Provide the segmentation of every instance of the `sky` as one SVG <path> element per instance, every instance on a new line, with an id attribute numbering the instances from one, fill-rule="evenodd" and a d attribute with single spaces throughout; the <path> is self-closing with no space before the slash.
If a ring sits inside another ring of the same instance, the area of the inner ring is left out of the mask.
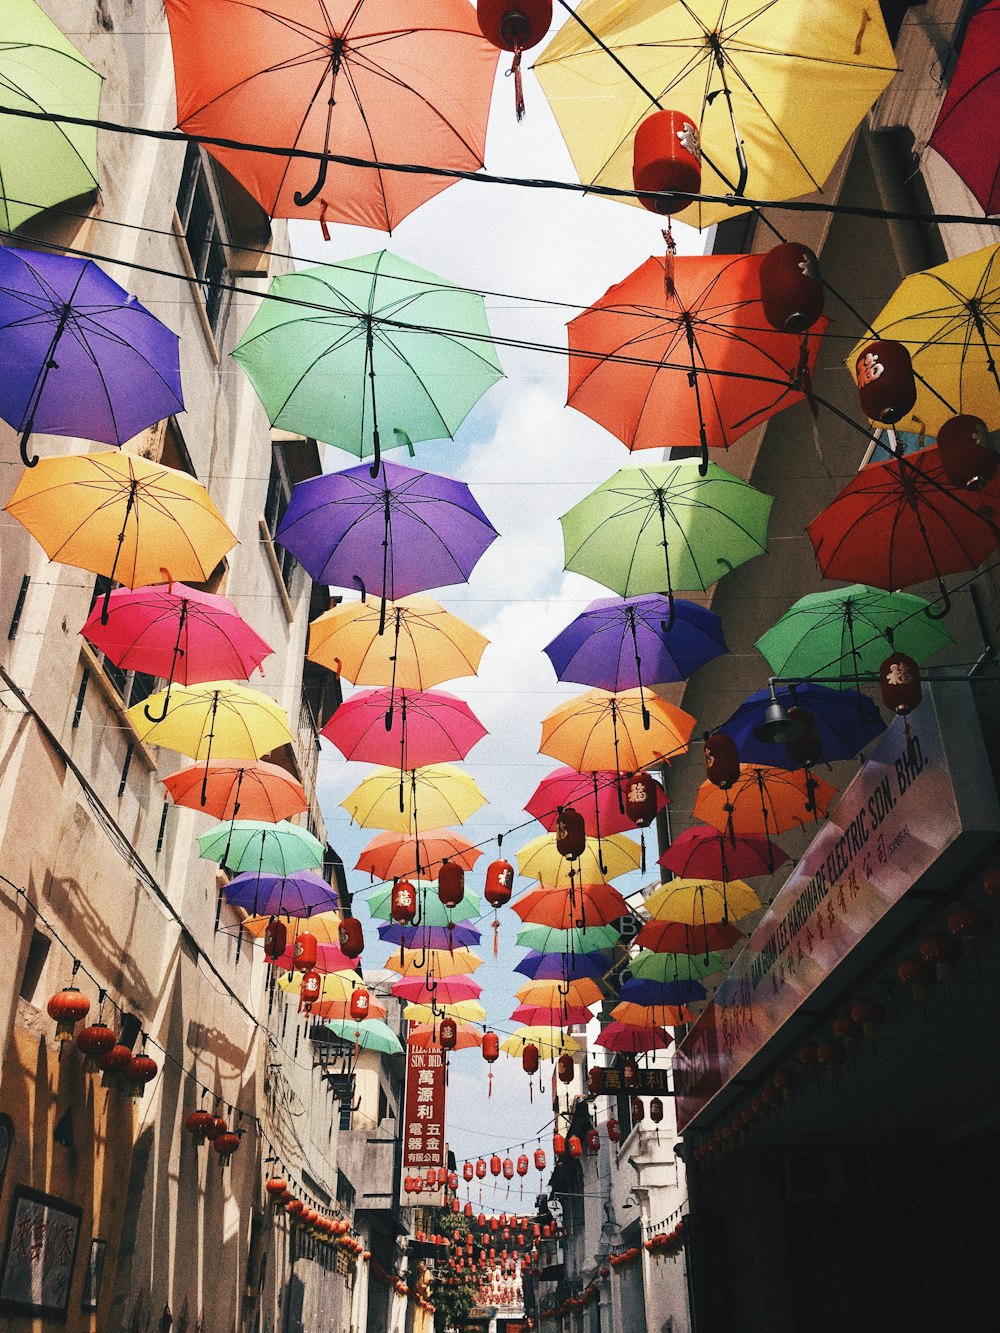
<path id="1" fill-rule="evenodd" d="M 529 820 L 522 809 L 538 782 L 558 764 L 538 752 L 542 717 L 561 701 L 583 691 L 583 686 L 559 684 L 542 649 L 588 602 L 609 592 L 579 575 L 564 573 L 560 515 L 622 466 L 634 461 L 618 440 L 566 404 L 566 355 L 500 348 L 505 378 L 484 396 L 452 441 L 417 445 L 415 460 L 398 451 L 389 458 L 465 480 L 501 535 L 477 565 L 468 584 L 430 594 L 490 638 L 478 677 L 441 686 L 468 701 L 490 734 L 473 749 L 465 765 L 490 801 L 461 830 L 478 844 Z M 301 264 L 337 261 L 385 248 L 458 284 L 585 306 L 653 254 L 662 254 L 661 220 L 644 210 L 599 198 L 461 181 L 410 215 L 391 237 L 366 229 L 334 225 L 326 243 L 317 224 L 291 224 L 292 247 Z M 532 1101 L 520 1061 L 503 1055 L 494 1067 L 493 1095 L 487 1097 L 487 1068 L 477 1050 L 451 1057 L 447 1119 L 450 1144 L 459 1161 L 542 1138 L 550 1161 L 551 1110 L 535 1076 Z M 508 56 L 502 56 L 494 94 L 485 159 L 488 171 L 525 177 L 577 178 L 553 117 L 530 68 L 525 74 L 526 118 L 515 122 Z M 371 769 L 347 762 L 325 741 L 320 768 L 320 796 L 331 840 L 346 862 L 351 891 L 363 893 L 356 910 L 366 924 L 365 966 L 381 966 L 388 954 L 362 904 L 368 877 L 352 870 L 360 849 L 378 830 L 353 827 L 338 803 Z M 513 945 L 520 919 L 508 907 L 501 911 L 500 956 L 492 959 L 492 914 L 481 922 L 484 965 L 476 973 L 489 1020 L 502 1035 L 513 1030 L 514 989 L 527 979 L 512 971 L 522 952 Z M 565 323 L 574 311 L 488 298 L 487 313 L 493 333 L 565 347 Z M 509 1211 L 520 1207 L 517 1183 L 482 1190 L 483 1207 Z M 503 841 L 504 857 L 544 830 L 533 823 Z M 702 236 L 674 223 L 680 252 L 701 252 Z M 486 864 L 497 855 L 494 841 L 466 883 L 481 893 Z M 645 881 L 638 871 L 616 882 L 622 893 L 634 892 Z M 331 448 L 327 469 L 347 467 L 357 460 Z M 532 888 L 530 880 L 516 879 L 515 895 Z M 558 5 L 554 29 L 564 16 Z"/>

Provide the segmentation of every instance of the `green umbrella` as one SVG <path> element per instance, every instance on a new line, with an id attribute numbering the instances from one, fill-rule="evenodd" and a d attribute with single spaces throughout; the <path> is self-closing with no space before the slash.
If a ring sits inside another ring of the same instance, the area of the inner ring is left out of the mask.
<path id="1" fill-rule="evenodd" d="M 706 955 L 682 955 L 667 953 L 659 953 L 643 949 L 628 964 L 628 969 L 634 977 L 663 983 L 690 980 L 700 981 L 709 974 L 727 971 L 729 966 L 721 953 L 713 952 Z"/>
<path id="2" fill-rule="evenodd" d="M 448 909 L 442 904 L 438 896 L 436 883 L 422 880 L 410 880 L 416 887 L 417 910 L 412 924 L 416 926 L 449 926 L 478 917 L 481 911 L 479 896 L 467 889 L 456 908 Z M 368 899 L 368 910 L 374 919 L 391 920 L 392 886 L 377 889 Z"/>
<path id="3" fill-rule="evenodd" d="M 324 845 L 304 828 L 285 821 L 274 823 L 234 820 L 217 825 L 199 837 L 200 857 L 218 862 L 233 873 L 262 872 L 285 876 L 307 869 L 323 867 Z"/>
<path id="4" fill-rule="evenodd" d="M 797 677 L 851 675 L 875 671 L 893 648 L 907 654 L 920 663 L 954 641 L 942 622 L 929 619 L 926 613 L 931 604 L 914 594 L 888 591 L 860 584 L 804 595 L 755 643 L 778 676 Z"/>
<path id="5" fill-rule="evenodd" d="M 372 1050 L 387 1054 L 402 1054 L 403 1048 L 398 1038 L 383 1020 L 369 1018 L 358 1021 L 347 1019 L 324 1020 L 323 1026 L 344 1042 L 353 1043 L 360 1048 Z"/>
<path id="6" fill-rule="evenodd" d="M 486 318 L 483 298 L 383 251 L 330 266 L 316 267 L 276 277 L 269 292 L 277 300 L 265 300 L 232 354 L 248 375 L 273 425 L 337 446 L 360 457 L 374 455 L 373 477 L 377 474 L 381 435 L 394 448 L 420 440 L 451 438 L 475 403 L 502 375 Z"/>
<path id="7" fill-rule="evenodd" d="M 705 590 L 729 570 L 766 551 L 771 498 L 711 462 L 703 477 L 695 460 L 623 468 L 562 516 L 566 569 L 586 575 L 623 596 L 666 591 L 673 602 L 673 591 Z"/>
<path id="8" fill-rule="evenodd" d="M 612 926 L 592 927 L 583 929 L 563 930 L 535 924 L 523 927 L 516 935 L 516 945 L 544 953 L 583 954 L 606 950 L 619 942 L 620 932 Z"/>
<path id="9" fill-rule="evenodd" d="M 0 48 L 0 106 L 91 119 L 98 118 L 102 78 L 33 0 L 4 0 Z M 9 231 L 46 209 L 97 188 L 97 128 L 17 118 L 0 114 L 0 225 Z"/>

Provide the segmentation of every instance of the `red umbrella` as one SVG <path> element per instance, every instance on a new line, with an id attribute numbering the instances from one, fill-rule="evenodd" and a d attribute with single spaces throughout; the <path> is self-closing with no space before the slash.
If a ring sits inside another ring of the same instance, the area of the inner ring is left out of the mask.
<path id="1" fill-rule="evenodd" d="M 369 162 L 418 163 L 474 171 L 483 166 L 486 125 L 499 53 L 480 33 L 474 6 L 462 0 L 332 0 L 166 0 L 175 71 L 178 126 L 195 138 L 209 136 L 353 157 Z M 455 182 L 432 174 L 394 172 L 205 144 L 207 149 L 233 174 L 271 217 L 313 217 L 390 231 L 411 211 Z"/>
<path id="2" fill-rule="evenodd" d="M 743 941 L 743 932 L 730 922 L 707 922 L 691 925 L 675 922 L 654 920 L 645 924 L 636 936 L 635 943 L 638 947 L 659 953 L 672 953 L 690 955 L 728 950 Z"/>
<path id="3" fill-rule="evenodd" d="M 222 821 L 241 819 L 278 823 L 306 810 L 309 805 L 302 784 L 286 770 L 275 764 L 262 761 L 212 760 L 191 765 L 162 780 L 175 804 L 198 810 Z"/>
<path id="4" fill-rule="evenodd" d="M 1000 117 L 1000 0 L 990 0 L 969 21 L 955 67 L 929 143 L 948 162 L 970 190 L 987 214 L 1000 213 L 1000 156 L 996 132 Z"/>
<path id="5" fill-rule="evenodd" d="M 593 1016 L 590 1009 L 583 1006 L 550 1007 L 527 1004 L 523 1004 L 516 1007 L 510 1019 L 523 1025 L 564 1028 L 575 1025 L 584 1025 L 590 1022 Z"/>
<path id="6" fill-rule="evenodd" d="M 658 1049 L 667 1049 L 673 1041 L 661 1027 L 639 1027 L 617 1021 L 613 1021 L 605 1026 L 597 1038 L 597 1043 L 609 1050 L 617 1052 L 635 1053 Z"/>
<path id="7" fill-rule="evenodd" d="M 409 1002 L 444 1005 L 477 998 L 481 995 L 482 988 L 469 977 L 461 976 L 437 979 L 414 976 L 402 978 L 393 984 L 392 989 L 393 994 Z"/>
<path id="8" fill-rule="evenodd" d="M 572 889 L 540 888 L 525 895 L 510 904 L 522 920 L 563 930 L 610 924 L 628 913 L 628 907 L 622 895 L 609 884 L 576 886 Z"/>
<path id="9" fill-rule="evenodd" d="M 712 826 L 696 826 L 685 830 L 659 858 L 658 864 L 672 871 L 681 878 L 700 878 L 726 881 L 770 874 L 791 858 L 780 845 L 762 836 L 747 834 L 736 837 L 735 842 Z"/>
<path id="10" fill-rule="evenodd" d="M 379 833 L 368 842 L 359 856 L 355 869 L 368 872 L 373 878 L 386 881 L 417 875 L 422 878 L 434 880 L 441 865 L 446 859 L 467 871 L 472 870 L 476 862 L 483 853 L 461 834 L 448 829 L 431 829 L 418 835 L 405 835 L 390 831 Z"/>
<path id="11" fill-rule="evenodd" d="M 760 291 L 761 255 L 684 256 L 673 261 L 671 282 L 663 258 L 653 256 L 568 325 L 570 355 L 568 403 L 607 428 L 630 449 L 700 446 L 706 463 L 708 447 L 725 447 L 776 413 L 802 400 L 828 320 L 822 319 L 804 336 L 776 331 L 764 317 Z"/>
<path id="12" fill-rule="evenodd" d="M 976 569 L 1000 544 L 1000 531 L 995 516 L 1000 510 L 1000 473 L 981 490 L 974 492 L 948 484 L 936 445 L 863 468 L 807 528 L 823 577 L 865 583 L 892 591 L 932 579 L 937 579 L 944 605 L 940 612 L 927 612 L 935 619 L 946 613 L 950 604 L 943 580 L 945 575 Z"/>
<path id="13" fill-rule="evenodd" d="M 623 810 L 623 793 L 628 780 L 613 772 L 606 771 L 583 774 L 563 765 L 541 780 L 524 809 L 550 832 L 555 831 L 559 809 L 573 807 L 584 819 L 587 836 L 598 838 L 635 829 L 636 825 Z M 657 783 L 657 809 L 663 809 L 668 803 L 668 798 Z"/>
<path id="14" fill-rule="evenodd" d="M 348 760 L 411 769 L 442 762 L 463 760 L 476 743 L 486 735 L 486 731 L 465 702 L 443 691 L 418 691 L 386 688 L 359 692 L 342 704 L 322 729 L 322 734 L 334 743 Z"/>

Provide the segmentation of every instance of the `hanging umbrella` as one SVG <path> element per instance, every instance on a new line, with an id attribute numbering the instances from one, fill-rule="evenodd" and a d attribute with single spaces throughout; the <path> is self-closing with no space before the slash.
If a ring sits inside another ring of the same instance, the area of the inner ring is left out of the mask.
<path id="1" fill-rule="evenodd" d="M 525 895 L 512 903 L 513 911 L 523 920 L 562 929 L 584 928 L 588 926 L 610 924 L 628 913 L 627 903 L 620 893 L 607 884 L 595 885 L 576 885 L 572 890 L 541 888 Z"/>
<path id="2" fill-rule="evenodd" d="M 225 679 L 248 679 L 273 649 L 245 622 L 229 599 L 178 584 L 171 584 L 112 591 L 102 612 L 95 606 L 80 633 L 120 669 L 141 671 L 167 680 L 163 719 L 174 681 L 185 685 Z"/>
<path id="3" fill-rule="evenodd" d="M 304 870 L 285 874 L 251 872 L 239 874 L 229 881 L 224 890 L 228 903 L 254 914 L 266 913 L 308 918 L 313 912 L 336 910 L 338 906 L 338 894 L 321 875 Z M 282 838 L 282 859 L 288 860 L 288 842 Z M 252 859 L 248 853 L 239 858 L 244 866 Z"/>
<path id="4" fill-rule="evenodd" d="M 643 901 L 645 909 L 656 920 L 674 922 L 694 927 L 701 925 L 740 919 L 759 909 L 761 905 L 759 898 L 750 886 L 739 880 L 724 882 L 697 879 L 683 880 L 677 879 L 659 887 Z"/>
<path id="5" fill-rule="evenodd" d="M 52 121 L 11 120 L 5 116 L 0 157 L 0 227 L 9 232 L 47 209 L 98 188 L 97 128 L 92 122 L 99 118 L 102 77 L 33 0 L 6 0 L 0 42 L 0 106 L 50 114 Z M 60 115 L 90 123 L 73 125 L 58 121 Z"/>
<path id="6" fill-rule="evenodd" d="M 543 719 L 540 751 L 580 771 L 613 770 L 619 772 L 633 772 L 685 752 L 695 724 L 693 717 L 674 705 L 655 696 L 645 698 L 639 689 L 614 693 L 595 689 L 561 704 Z"/>
<path id="7" fill-rule="evenodd" d="M 956 489 L 947 482 L 936 446 L 867 466 L 859 472 L 807 527 L 824 578 L 864 581 L 889 590 L 937 579 L 943 607 L 929 614 L 933 620 L 946 614 L 951 604 L 943 581 L 946 575 L 975 569 L 1000 546 L 1000 529 L 994 516 L 1000 503 L 1000 474 L 977 493 Z"/>
<path id="8" fill-rule="evenodd" d="M 347 1022 L 358 1022 L 351 1017 L 350 1010 L 350 1000 L 332 1000 L 323 1000 L 313 1004 L 310 1011 L 311 1018 L 316 1021 L 341 1020 Z M 374 1020 L 385 1020 L 387 1015 L 387 1007 L 370 995 L 367 1018 Z"/>
<path id="9" fill-rule="evenodd" d="M 378 927 L 378 935 L 380 940 L 398 945 L 405 950 L 416 951 L 425 950 L 429 951 L 471 947 L 481 943 L 481 931 L 471 926 L 460 924 L 445 926 L 406 926 L 392 922 Z"/>
<path id="10" fill-rule="evenodd" d="M 685 1005 L 650 1005 L 640 1004 L 633 1001 L 622 1001 L 611 1010 L 611 1017 L 617 1023 L 636 1028 L 645 1029 L 656 1027 L 663 1028 L 677 1026 L 691 1020 L 691 1014 Z"/>
<path id="11" fill-rule="evenodd" d="M 436 1023 L 412 1027 L 408 1036 L 408 1045 L 416 1049 L 440 1047 L 440 1037 Z M 455 1041 L 451 1049 L 461 1050 L 482 1047 L 482 1034 L 469 1022 L 458 1022 Z"/>
<path id="12" fill-rule="evenodd" d="M 28 442 L 33 431 L 79 437 L 119 446 L 161 419 L 183 410 L 177 337 L 88 258 L 0 247 L 0 416 L 21 434 L 21 458 L 30 467 L 38 461 L 29 455 Z"/>
<path id="13" fill-rule="evenodd" d="M 667 1048 L 672 1044 L 672 1040 L 662 1028 L 655 1027 L 647 1028 L 615 1021 L 606 1025 L 596 1039 L 597 1044 L 612 1052 L 638 1053 Z"/>
<path id="14" fill-rule="evenodd" d="M 588 1024 L 593 1016 L 588 1007 L 571 1005 L 549 1007 L 543 1005 L 521 1004 L 513 1010 L 510 1017 L 512 1021 L 530 1026 L 568 1027 Z"/>
<path id="15" fill-rule="evenodd" d="M 780 845 L 760 836 L 744 833 L 733 839 L 711 826 L 702 825 L 689 828 L 677 837 L 657 862 L 680 877 L 704 878 L 724 880 L 750 878 L 769 874 L 791 859 Z"/>
<path id="16" fill-rule="evenodd" d="M 742 761 L 788 769 L 803 767 L 801 759 L 794 757 L 784 744 L 758 740 L 754 734 L 763 721 L 774 699 L 786 708 L 799 707 L 810 712 L 812 731 L 818 735 L 821 748 L 820 759 L 825 762 L 854 758 L 887 729 L 875 701 L 858 692 L 848 689 L 833 689 L 806 681 L 792 686 L 777 686 L 756 691 L 745 699 L 736 710 L 719 728 L 735 741 Z"/>
<path id="17" fill-rule="evenodd" d="M 476 894 L 467 888 L 460 903 L 454 908 L 448 908 L 440 901 L 435 884 L 416 880 L 416 910 L 415 921 L 426 927 L 448 927 L 459 922 L 473 920 L 481 914 L 480 900 Z M 367 901 L 369 913 L 375 920 L 390 920 L 391 911 L 392 885 L 372 892 Z"/>
<path id="18" fill-rule="evenodd" d="M 423 957 L 401 950 L 391 955 L 385 964 L 386 969 L 405 977 L 420 976 L 434 977 L 438 979 L 448 978 L 473 972 L 482 965 L 483 960 L 467 948 L 444 949 L 435 950 L 429 949 L 423 951 Z"/>
<path id="19" fill-rule="evenodd" d="M 767 526 L 773 499 L 712 463 L 703 477 L 694 460 L 630 467 L 620 470 L 561 517 L 566 569 L 585 575 L 624 596 L 665 591 L 672 600 L 674 590 L 706 590 L 727 572 L 767 550 Z"/>
<path id="20" fill-rule="evenodd" d="M 786 771 L 780 768 L 756 764 L 742 764 L 738 781 L 725 792 L 707 781 L 702 783 L 696 799 L 693 813 L 695 818 L 738 835 L 755 834 L 768 838 L 794 827 L 825 818 L 838 790 L 807 771 Z"/>
<path id="21" fill-rule="evenodd" d="M 460 834 L 448 829 L 428 829 L 418 836 L 406 834 L 402 835 L 391 831 L 379 833 L 366 844 L 359 856 L 355 869 L 367 872 L 376 879 L 385 880 L 404 878 L 415 875 L 433 880 L 443 861 L 447 859 L 467 871 L 471 871 L 483 852 Z"/>
<path id="22" fill-rule="evenodd" d="M 688 953 L 671 953 L 642 949 L 629 960 L 628 969 L 634 978 L 662 983 L 690 981 L 699 981 L 711 974 L 728 970 L 729 965 L 720 952 L 710 952 L 707 956 Z"/>
<path id="23" fill-rule="evenodd" d="M 275 0 L 250 6 L 237 0 L 168 0 L 167 9 L 176 78 L 178 126 L 191 136 L 249 140 L 274 148 L 338 154 L 377 164 L 425 161 L 447 169 L 475 171 L 483 165 L 486 124 L 499 52 L 487 43 L 466 0 L 423 0 L 418 14 L 409 3 L 362 0 L 333 4 L 328 0 Z M 391 231 L 412 211 L 453 183 L 453 178 L 370 169 L 336 162 L 208 145 L 208 149 L 273 217 L 310 217 Z"/>
<path id="24" fill-rule="evenodd" d="M 322 976 L 318 1003 L 329 1000 L 334 1002 L 349 1000 L 353 990 L 362 984 L 361 978 L 355 974 L 349 973 L 329 973 Z M 277 973 L 277 984 L 288 995 L 301 995 L 302 973 L 297 971 L 287 973 Z"/>
<path id="25" fill-rule="evenodd" d="M 809 387 L 826 321 L 821 319 L 804 335 L 777 331 L 765 318 L 760 296 L 760 269 L 764 255 L 688 255 L 671 260 L 653 256 L 568 324 L 570 360 L 567 403 L 605 427 L 631 450 L 670 447 L 701 448 L 703 470 L 707 465 L 709 447 L 725 447 L 778 412 L 801 401 Z"/>
<path id="26" fill-rule="evenodd" d="M 467 703 L 445 692 L 400 690 L 394 692 L 383 688 L 356 694 L 342 704 L 321 730 L 349 761 L 387 765 L 397 763 L 401 771 L 441 762 L 462 760 L 487 733 Z"/>
<path id="27" fill-rule="evenodd" d="M 439 588 L 466 582 L 477 562 L 498 535 L 464 482 L 385 461 L 378 479 L 373 480 L 366 465 L 311 478 L 296 485 L 275 539 L 294 554 L 316 583 L 351 588 L 360 583 L 368 592 L 394 599 L 431 588 Z"/>
<path id="28" fill-rule="evenodd" d="M 486 803 L 486 798 L 473 778 L 452 764 L 439 764 L 411 770 L 407 776 L 403 799 L 398 798 L 399 772 L 380 768 L 366 778 L 340 803 L 354 821 L 363 826 L 406 832 L 414 831 L 418 815 L 432 826 L 464 822 Z"/>
<path id="29" fill-rule="evenodd" d="M 598 926 L 582 929 L 562 930 L 540 925 L 533 924 L 525 926 L 517 932 L 515 943 L 521 947 L 546 954 L 581 956 L 612 948 L 618 944 L 621 932 L 610 926 Z"/>
<path id="30" fill-rule="evenodd" d="M 541 884 L 557 888 L 570 888 L 571 881 L 576 884 L 602 884 L 640 868 L 641 851 L 634 841 L 621 835 L 614 835 L 604 839 L 599 850 L 595 840 L 587 839 L 584 851 L 580 858 L 569 861 L 557 850 L 555 834 L 547 834 L 531 840 L 515 854 L 519 875 L 538 880 Z"/>
<path id="31" fill-rule="evenodd" d="M 317 956 L 314 968 L 323 975 L 336 972 L 350 972 L 356 968 L 356 961 L 348 958 L 336 944 L 319 942 L 317 946 Z M 270 966 L 278 970 L 290 971 L 294 970 L 294 946 L 290 944 L 283 954 L 274 959 L 266 958 Z M 315 921 L 314 917 L 297 920 L 303 932 L 312 934 Z M 288 918 L 282 918 L 287 922 Z"/>
<path id="32" fill-rule="evenodd" d="M 651 980 L 638 979 L 622 982 L 620 993 L 622 1001 L 649 1006 L 664 1005 L 679 1006 L 705 997 L 707 993 L 705 987 L 698 982 L 685 980 L 663 983 Z"/>
<path id="33" fill-rule="evenodd" d="M 305 811 L 309 805 L 302 784 L 286 770 L 275 764 L 259 761 L 215 760 L 184 768 L 164 778 L 163 783 L 175 805 L 195 809 L 221 820 L 233 820 L 242 815 L 245 819 L 275 823 Z"/>
<path id="34" fill-rule="evenodd" d="M 953 70 L 929 143 L 949 164 L 974 195 L 987 215 L 1000 213 L 1000 162 L 995 135 L 984 132 L 984 127 L 995 127 L 1000 121 L 1000 0 L 991 0 L 969 18 L 956 64 Z"/>
<path id="35" fill-rule="evenodd" d="M 604 0 L 585 0 L 574 10 L 580 23 L 566 22 L 532 66 L 549 100 L 582 182 L 632 190 L 633 135 L 644 118 L 658 108 L 681 108 L 700 126 L 703 193 L 740 196 L 747 186 L 755 198 L 785 200 L 820 190 L 858 125 L 897 71 L 892 46 L 880 12 L 858 0 L 828 0 L 804 22 L 797 0 L 774 0 L 762 5 L 752 0 L 686 0 L 682 3 L 645 0 L 610 5 Z M 739 203 L 701 204 L 691 211 L 691 223 L 702 228 L 732 215 Z M 604 47 L 618 55 L 619 66 Z"/>
<path id="36" fill-rule="evenodd" d="M 800 597 L 755 644 L 764 655 L 777 676 L 818 676 L 856 675 L 877 671 L 882 660 L 895 648 L 922 663 L 953 641 L 949 631 L 927 614 L 932 605 L 924 599 L 905 592 L 890 592 L 863 584 L 854 584 L 848 587 L 828 589 Z"/>
<path id="37" fill-rule="evenodd" d="M 611 967 L 611 958 L 605 953 L 575 954 L 542 953 L 532 950 L 514 966 L 514 971 L 535 980 L 559 980 L 565 982 L 588 977 L 595 980 L 604 977 Z"/>
<path id="38" fill-rule="evenodd" d="M 604 994 L 595 980 L 588 978 L 580 978 L 567 983 L 552 981 L 531 981 L 519 987 L 515 992 L 516 998 L 524 1004 L 553 1006 L 557 1007 L 563 1003 L 570 1005 L 587 1006 L 593 1005 L 604 998 Z"/>
<path id="39" fill-rule="evenodd" d="M 683 924 L 678 922 L 653 920 L 645 924 L 636 936 L 635 943 L 643 949 L 658 951 L 708 955 L 714 950 L 727 950 L 739 944 L 744 938 L 743 934 L 733 923 L 721 922 L 700 922 L 693 924 Z"/>
<path id="40" fill-rule="evenodd" d="M 899 419 L 896 429 L 935 436 L 943 423 L 957 413 L 969 413 L 994 424 L 1000 416 L 1000 244 L 995 244 L 906 277 L 871 325 L 873 337 L 901 342 L 908 349 L 917 381 L 917 399 L 909 415 Z M 866 336 L 854 347 L 846 362 L 853 377 L 857 359 L 871 338 Z"/>
<path id="41" fill-rule="evenodd" d="M 289 917 L 250 916 L 242 924 L 242 929 L 254 939 L 263 938 L 269 925 L 273 921 L 281 922 L 286 928 L 290 950 L 293 946 L 300 929 L 312 935 L 317 941 L 319 947 L 326 945 L 339 948 L 339 929 L 342 917 L 336 912 L 325 912 L 311 917 L 305 922 Z M 349 962 L 349 968 L 357 965 Z"/>
<path id="42" fill-rule="evenodd" d="M 378 477 L 383 432 L 393 448 L 415 441 L 451 438 L 478 401 L 503 375 L 491 338 L 482 297 L 383 251 L 331 266 L 300 270 L 274 278 L 265 299 L 233 353 L 261 400 L 272 426 L 321 440 L 362 457 L 373 455 L 370 478 Z"/>
<path id="43" fill-rule="evenodd" d="M 282 821 L 276 824 L 237 820 L 218 825 L 198 838 L 200 858 L 217 861 L 235 874 L 250 872 L 256 877 L 265 873 L 281 877 L 323 866 L 324 845 L 304 828 Z M 254 912 L 277 914 L 282 910 L 278 907 L 262 907 Z M 317 902 L 316 910 L 330 911 L 335 903 L 329 902 L 322 906 Z M 324 880 L 326 891 L 335 898 L 335 894 Z"/>
<path id="44" fill-rule="evenodd" d="M 501 1044 L 501 1050 L 513 1057 L 520 1058 L 526 1045 L 535 1045 L 542 1059 L 555 1060 L 562 1054 L 573 1054 L 581 1049 L 580 1043 L 573 1038 L 560 1032 L 559 1028 L 545 1027 L 524 1027 L 506 1038 Z"/>
<path id="45" fill-rule="evenodd" d="M 389 1026 L 381 1019 L 367 1018 L 359 1021 L 348 1019 L 334 1019 L 324 1020 L 324 1027 L 341 1040 L 361 1048 L 389 1055 L 402 1055 L 403 1048 L 398 1038 Z"/>
<path id="46" fill-rule="evenodd" d="M 200 483 L 189 474 L 150 462 L 139 456 L 115 451 L 45 459 L 21 477 L 5 510 L 34 536 L 51 560 L 88 570 L 132 588 L 171 577 L 203 583 L 238 541 Z M 103 601 L 105 612 L 110 602 L 110 591 Z"/>
<path id="47" fill-rule="evenodd" d="M 540 782 L 524 808 L 550 832 L 555 830 L 560 810 L 568 806 L 573 808 L 583 817 L 587 836 L 600 840 L 605 836 L 634 829 L 636 824 L 620 806 L 619 794 L 626 780 L 615 772 L 599 771 L 583 774 L 564 766 L 555 770 Z M 663 809 L 669 802 L 661 787 L 657 784 L 658 809 Z"/>
<path id="48" fill-rule="evenodd" d="M 403 1018 L 410 1022 L 438 1024 L 443 1017 L 451 1017 L 458 1023 L 468 1022 L 472 1023 L 483 1022 L 486 1017 L 486 1011 L 477 1000 L 464 1000 L 449 1004 L 429 1004 L 411 1003 L 403 1007 Z"/>
<path id="49" fill-rule="evenodd" d="M 404 1000 L 432 1004 L 447 1004 L 472 999 L 477 999 L 483 989 L 469 977 L 457 976 L 438 979 L 419 976 L 402 977 L 391 986 L 393 994 Z"/>

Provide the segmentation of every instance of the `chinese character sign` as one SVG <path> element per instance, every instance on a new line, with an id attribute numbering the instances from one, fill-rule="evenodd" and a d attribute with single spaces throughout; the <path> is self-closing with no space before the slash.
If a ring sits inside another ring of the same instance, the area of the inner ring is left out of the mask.
<path id="1" fill-rule="evenodd" d="M 405 1099 L 404 1136 L 404 1168 L 417 1170 L 446 1165 L 445 1142 L 445 1076 L 444 1053 L 440 1049 L 415 1047 L 408 1043 Z"/>

